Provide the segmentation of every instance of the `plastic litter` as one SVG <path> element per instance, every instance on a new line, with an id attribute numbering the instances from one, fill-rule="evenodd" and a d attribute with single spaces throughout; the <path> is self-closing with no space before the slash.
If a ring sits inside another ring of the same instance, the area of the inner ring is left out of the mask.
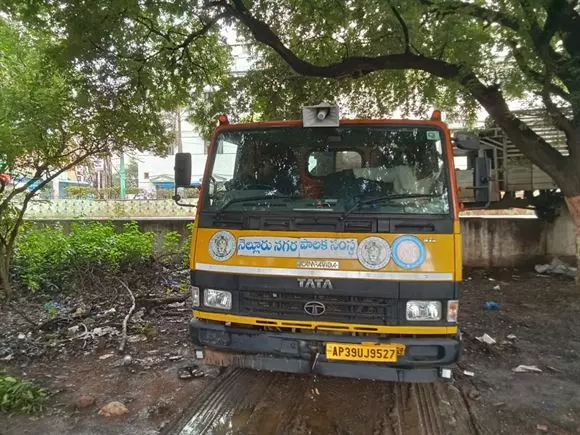
<path id="1" fill-rule="evenodd" d="M 500 290 L 501 288 L 502 287 L 498 284 L 499 285 L 496 285 L 492 288 L 495 290 Z"/>
<path id="2" fill-rule="evenodd" d="M 510 334 L 505 337 L 509 340 L 514 340 L 518 337 L 514 334 Z"/>
<path id="3" fill-rule="evenodd" d="M 490 336 L 486 333 L 485 332 L 482 336 L 478 337 L 476 337 L 477 340 L 484 343 L 492 345 L 492 344 L 496 344 L 496 340 Z"/>
<path id="4" fill-rule="evenodd" d="M 530 366 L 526 365 L 520 365 L 512 369 L 513 372 L 518 373 L 527 373 L 531 372 L 538 373 L 542 373 L 542 370 L 538 367 L 534 365 Z"/>
<path id="5" fill-rule="evenodd" d="M 104 360 L 110 358 L 114 356 L 114 354 L 110 353 L 108 354 L 106 354 L 99 356 L 99 360 Z"/>
<path id="6" fill-rule="evenodd" d="M 542 274 L 563 275 L 572 278 L 576 278 L 577 268 L 568 265 L 558 258 L 554 258 L 549 264 L 541 264 L 535 265 L 534 269 L 537 273 Z"/>
<path id="7" fill-rule="evenodd" d="M 499 310 L 500 308 L 500 304 L 492 300 L 488 301 L 484 304 L 486 310 Z"/>
<path id="8" fill-rule="evenodd" d="M 181 379 L 188 379 L 193 378 L 202 377 L 205 375 L 203 371 L 197 366 L 193 365 L 195 366 L 188 366 L 182 367 L 178 369 L 178 377 Z"/>
<path id="9" fill-rule="evenodd" d="M 463 374 L 467 376 L 472 377 L 475 375 L 474 372 L 466 370 L 465 371 L 464 369 Z"/>

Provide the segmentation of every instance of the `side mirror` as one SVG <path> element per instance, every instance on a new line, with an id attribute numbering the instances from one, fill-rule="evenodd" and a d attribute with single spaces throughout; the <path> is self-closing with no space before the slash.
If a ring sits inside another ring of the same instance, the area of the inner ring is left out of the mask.
<path id="1" fill-rule="evenodd" d="M 454 136 L 454 142 L 457 147 L 464 150 L 477 151 L 481 148 L 480 140 L 478 136 L 472 133 L 460 132 L 456 132 Z"/>
<path id="2" fill-rule="evenodd" d="M 176 153 L 175 158 L 174 175 L 174 179 L 175 187 L 191 187 L 191 172 L 192 168 L 191 159 L 191 153 Z"/>

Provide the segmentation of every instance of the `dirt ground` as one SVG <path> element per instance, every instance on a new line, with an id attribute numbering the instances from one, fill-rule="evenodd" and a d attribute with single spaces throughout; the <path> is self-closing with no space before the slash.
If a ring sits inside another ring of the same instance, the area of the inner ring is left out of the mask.
<path id="1" fill-rule="evenodd" d="M 128 328 L 132 337 L 124 353 L 117 352 L 119 337 L 113 333 L 97 336 L 95 328 L 118 330 L 130 304 L 128 298 L 102 298 L 97 302 L 62 301 L 69 320 L 49 323 L 48 331 L 39 332 L 11 309 L 1 308 L 0 315 L 4 326 L 0 333 L 0 369 L 35 380 L 48 388 L 52 394 L 45 412 L 38 416 L 0 415 L 0 434 L 128 434 L 189 433 L 279 433 L 281 427 L 286 427 L 285 433 L 377 433 L 578 434 L 580 429 L 580 293 L 570 280 L 511 270 L 466 271 L 460 310 L 461 327 L 464 335 L 464 350 L 452 384 L 438 384 L 434 386 L 398 386 L 394 384 L 233 370 L 220 371 L 203 367 L 203 378 L 179 379 L 178 373 L 182 367 L 191 365 L 193 350 L 187 339 L 186 328 L 190 313 L 186 301 L 139 310 Z M 99 408 L 111 401 L 120 401 L 128 407 L 128 414 L 115 418 L 98 416 Z M 29 301 L 19 307 L 26 313 L 45 313 L 47 309 L 40 301 Z M 540 373 L 515 373 L 511 370 L 521 364 L 538 366 Z M 81 394 L 95 398 L 95 404 L 82 409 L 76 406 Z M 230 415 L 226 427 L 217 428 L 207 423 L 221 415 Z M 187 431 L 192 418 L 199 418 L 207 430 Z M 476 339 L 484 333 L 495 339 L 496 344 L 485 344 Z M 484 303 L 491 300 L 499 304 L 499 310 L 486 310 Z M 243 391 L 243 398 L 236 397 L 233 391 Z"/>
<path id="2" fill-rule="evenodd" d="M 467 401 L 482 433 L 528 434 L 540 433 L 565 434 L 580 434 L 580 292 L 572 280 L 511 270 L 467 271 L 461 298 L 460 318 L 464 339 L 464 351 L 458 366 L 456 382 L 462 390 L 477 399 Z M 536 365 L 542 373 L 513 373 L 513 369 L 520 365 Z M 498 344 L 488 345 L 476 340 L 485 333 L 495 339 Z M 491 300 L 501 304 L 498 311 L 485 310 L 484 303 Z M 464 370 L 474 372 L 473 378 L 463 375 Z"/>

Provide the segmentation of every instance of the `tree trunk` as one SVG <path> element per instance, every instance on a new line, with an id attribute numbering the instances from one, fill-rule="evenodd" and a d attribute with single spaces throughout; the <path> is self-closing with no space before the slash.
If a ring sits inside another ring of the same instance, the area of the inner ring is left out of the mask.
<path id="1" fill-rule="evenodd" d="M 11 281 L 10 277 L 9 264 L 9 258 L 4 247 L 0 247 L 0 300 L 5 299 L 7 300 L 11 298 L 12 294 Z"/>
<path id="2" fill-rule="evenodd" d="M 576 283 L 580 288 L 580 196 L 575 196 L 571 197 L 566 197 L 565 199 L 571 216 L 576 228 L 576 260 L 577 264 Z"/>

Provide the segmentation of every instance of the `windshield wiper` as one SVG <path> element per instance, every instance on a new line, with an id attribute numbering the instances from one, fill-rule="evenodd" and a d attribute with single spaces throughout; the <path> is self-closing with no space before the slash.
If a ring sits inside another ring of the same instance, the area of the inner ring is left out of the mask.
<path id="1" fill-rule="evenodd" d="M 441 197 L 441 195 L 431 194 L 393 194 L 389 195 L 386 195 L 368 198 L 364 198 L 360 199 L 350 208 L 345 211 L 339 219 L 343 220 L 354 211 L 359 209 L 365 205 L 372 204 L 379 202 L 390 200 L 408 199 L 419 198 L 426 198 Z"/>
<path id="2" fill-rule="evenodd" d="M 248 201 L 254 201 L 276 199 L 288 199 L 293 198 L 296 196 L 269 192 L 269 193 L 260 196 L 256 195 L 254 196 L 233 198 L 229 200 L 220 207 L 217 211 L 215 218 L 219 218 L 225 210 L 227 208 L 231 205 L 236 203 Z"/>

